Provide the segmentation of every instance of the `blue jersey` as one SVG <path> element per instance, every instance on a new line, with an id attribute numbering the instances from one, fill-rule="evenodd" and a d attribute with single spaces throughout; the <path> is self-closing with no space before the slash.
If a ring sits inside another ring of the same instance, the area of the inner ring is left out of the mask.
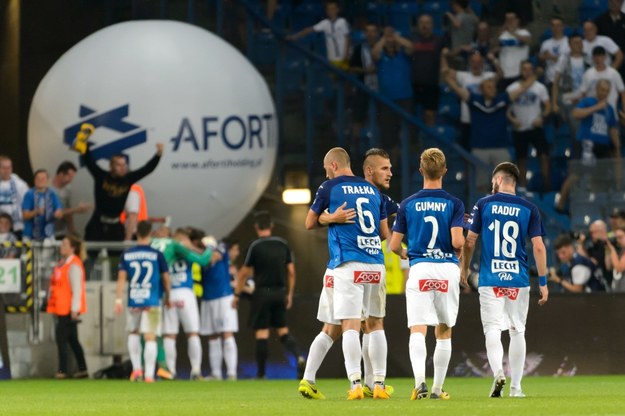
<path id="1" fill-rule="evenodd" d="M 440 263 L 449 262 L 458 264 L 458 258 L 452 245 L 450 229 L 454 227 L 464 227 L 464 205 L 460 200 L 441 189 L 431 190 L 425 188 L 401 202 L 393 230 L 406 235 L 408 243 L 408 255 L 411 266 L 420 262 L 433 262 Z"/>
<path id="2" fill-rule="evenodd" d="M 172 289 L 186 288 L 193 289 L 193 282 L 192 267 L 193 263 L 183 259 L 175 261 L 169 269 L 171 285 Z"/>
<path id="3" fill-rule="evenodd" d="M 328 230 L 328 242 L 330 258 L 328 268 L 333 269 L 344 263 L 352 261 L 373 264 L 385 264 L 381 245 L 380 230 L 380 221 L 387 218 L 386 207 L 381 194 L 376 187 L 362 178 L 354 176 L 340 176 L 331 180 L 326 181 L 320 186 L 310 209 L 319 215 L 327 208 L 331 214 L 346 201 L 346 209 L 352 208 L 356 210 L 357 216 L 354 223 L 344 224 L 330 224 Z"/>
<path id="4" fill-rule="evenodd" d="M 127 249 L 122 253 L 119 265 L 119 270 L 123 270 L 127 273 L 128 283 L 128 306 L 132 308 L 135 307 L 151 307 L 158 306 L 163 292 L 163 287 L 161 274 L 168 271 L 167 263 L 162 253 L 152 247 L 145 245 L 140 245 Z"/>
<path id="5" fill-rule="evenodd" d="M 488 103 L 481 94 L 471 93 L 467 104 L 469 107 L 471 118 L 471 125 L 470 144 L 472 149 L 479 148 L 502 148 L 507 147 L 509 143 L 508 124 L 506 113 L 510 101 L 508 93 L 504 92 L 499 94 Z"/>
<path id="6" fill-rule="evenodd" d="M 615 115 L 613 107 L 609 105 L 603 109 L 595 112 L 582 119 L 576 137 L 577 141 L 589 140 L 598 144 L 611 144 L 610 129 L 618 127 L 618 120 Z M 598 100 L 593 97 L 584 97 L 575 108 L 588 108 L 597 104 Z"/>
<path id="7" fill-rule="evenodd" d="M 544 230 L 538 209 L 535 205 L 516 195 L 499 193 L 480 199 L 473 208 L 467 229 L 482 236 L 479 282 L 479 286 L 513 287 L 517 288 L 529 286 L 527 255 L 525 248 L 526 238 L 543 237 Z"/>
<path id="8" fill-rule="evenodd" d="M 387 215 L 388 223 L 389 228 L 392 228 L 393 222 L 392 224 L 391 219 L 390 217 L 396 214 L 397 214 L 399 208 L 399 204 L 386 194 L 382 194 L 383 201 L 385 205 Z"/>
<path id="9" fill-rule="evenodd" d="M 202 269 L 202 281 L 203 291 L 202 300 L 212 300 L 228 296 L 234 293 L 231 284 L 231 278 L 229 270 L 230 264 L 227 247 L 224 243 L 220 243 L 217 249 L 223 256 L 220 261 L 211 266 L 208 266 Z"/>

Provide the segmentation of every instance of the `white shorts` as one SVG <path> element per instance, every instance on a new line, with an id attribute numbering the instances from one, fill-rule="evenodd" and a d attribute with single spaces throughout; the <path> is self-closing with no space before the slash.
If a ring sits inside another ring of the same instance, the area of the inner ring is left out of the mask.
<path id="1" fill-rule="evenodd" d="M 410 267 L 409 278 L 406 285 L 406 306 L 408 327 L 419 325 L 435 326 L 443 323 L 449 327 L 454 327 L 457 318 L 459 303 L 459 290 L 460 270 L 458 265 L 451 263 L 420 262 Z"/>
<path id="2" fill-rule="evenodd" d="M 340 320 L 334 319 L 334 304 L 333 300 L 334 288 L 334 281 L 333 270 L 327 268 L 324 274 L 323 285 L 319 300 L 319 304 L 317 318 L 320 321 L 327 324 L 336 325 L 341 325 Z"/>
<path id="3" fill-rule="evenodd" d="M 211 300 L 203 300 L 201 303 L 201 318 L 200 335 L 208 335 L 219 334 L 228 332 L 237 333 L 239 328 L 238 321 L 238 311 L 232 307 L 233 295 L 227 296 Z"/>
<path id="4" fill-rule="evenodd" d="M 356 262 L 347 262 L 334 269 L 334 289 L 333 294 L 334 314 L 333 318 L 338 320 L 351 319 L 356 319 L 360 320 L 362 316 L 368 317 L 371 309 L 370 300 L 371 291 L 364 288 L 369 285 L 385 285 L 385 268 L 383 264 L 371 264 Z M 378 314 L 383 313 L 386 304 L 373 306 L 373 310 Z"/>
<path id="5" fill-rule="evenodd" d="M 504 331 L 508 330 L 521 332 L 525 330 L 527 315 L 529 307 L 529 287 L 518 288 L 496 287 L 479 287 L 479 296 L 481 317 L 484 333 L 492 329 Z"/>
<path id="6" fill-rule="evenodd" d="M 164 308 L 163 331 L 164 335 L 171 335 L 178 334 L 180 323 L 186 334 L 193 333 L 198 333 L 199 329 L 199 312 L 196 297 L 191 288 L 177 288 L 170 291 L 170 300 L 171 308 Z"/>
<path id="7" fill-rule="evenodd" d="M 162 313 L 160 305 L 159 307 L 141 308 L 129 308 L 127 311 L 127 331 L 133 333 L 138 331 L 140 334 L 151 333 L 157 336 L 161 336 L 161 317 Z"/>

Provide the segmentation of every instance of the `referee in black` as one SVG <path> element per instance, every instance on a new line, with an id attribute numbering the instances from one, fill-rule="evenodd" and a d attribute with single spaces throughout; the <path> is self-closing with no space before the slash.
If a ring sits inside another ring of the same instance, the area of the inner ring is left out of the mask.
<path id="1" fill-rule="evenodd" d="M 290 334 L 286 322 L 286 310 L 292 306 L 293 296 L 296 276 L 291 251 L 287 241 L 282 238 L 272 236 L 273 225 L 270 214 L 264 210 L 254 214 L 255 228 L 258 238 L 249 246 L 244 264 L 238 272 L 234 293 L 233 307 L 238 307 L 239 298 L 246 281 L 253 276 L 255 283 L 255 289 L 252 295 L 250 317 L 250 326 L 255 330 L 256 346 L 257 378 L 264 378 L 268 351 L 269 327 L 275 328 L 283 347 L 297 359 L 298 377 L 302 378 L 305 365 L 305 358 L 300 354 L 294 337 Z"/>

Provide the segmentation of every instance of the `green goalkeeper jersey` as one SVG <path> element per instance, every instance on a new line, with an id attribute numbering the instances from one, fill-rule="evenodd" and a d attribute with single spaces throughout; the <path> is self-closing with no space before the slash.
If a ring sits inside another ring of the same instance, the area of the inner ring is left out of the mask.
<path id="1" fill-rule="evenodd" d="M 151 246 L 163 253 L 164 256 L 169 267 L 171 268 L 174 263 L 179 260 L 185 260 L 191 263 L 197 263 L 203 267 L 209 265 L 213 249 L 209 247 L 201 254 L 198 253 L 188 248 L 179 242 L 170 238 L 155 238 L 151 240 Z"/>

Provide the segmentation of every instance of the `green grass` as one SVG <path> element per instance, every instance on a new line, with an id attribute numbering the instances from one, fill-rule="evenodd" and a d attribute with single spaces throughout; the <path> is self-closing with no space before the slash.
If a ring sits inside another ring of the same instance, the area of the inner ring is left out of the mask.
<path id="1" fill-rule="evenodd" d="M 318 388 L 328 397 L 324 401 L 305 400 L 297 392 L 298 381 L 185 382 L 180 381 L 149 384 L 107 380 L 70 381 L 42 380 L 17 380 L 0 382 L 0 415 L 171 415 L 294 415 L 298 416 L 353 415 L 380 415 L 435 414 L 441 416 L 464 415 L 495 415 L 500 416 L 523 415 L 625 415 L 625 376 L 579 376 L 570 378 L 529 377 L 524 380 L 523 388 L 528 397 L 524 399 L 487 399 L 492 380 L 481 378 L 449 378 L 444 386 L 453 398 L 448 401 L 432 401 L 428 399 L 414 402 L 409 401 L 412 379 L 389 379 L 389 383 L 395 387 L 395 394 L 390 401 L 374 401 L 370 399 L 356 402 L 346 402 L 347 380 L 323 379 L 317 381 Z"/>

